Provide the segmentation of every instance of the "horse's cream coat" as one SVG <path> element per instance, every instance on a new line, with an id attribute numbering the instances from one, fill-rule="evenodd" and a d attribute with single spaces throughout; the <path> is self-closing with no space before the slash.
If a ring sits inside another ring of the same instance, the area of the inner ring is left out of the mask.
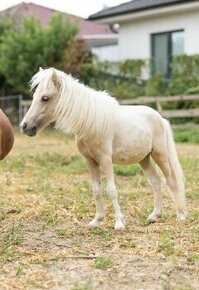
<path id="1" fill-rule="evenodd" d="M 185 199 L 185 192 L 183 174 L 178 159 L 169 123 L 164 119 L 154 110 L 145 106 L 120 106 L 117 101 L 105 92 L 98 92 L 80 83 L 69 75 L 57 70 L 50 68 L 51 69 L 40 70 L 37 74 L 33 76 L 31 83 L 32 88 L 36 88 L 33 98 L 32 104 L 21 124 L 21 130 L 29 136 L 33 136 L 51 122 L 55 122 L 57 128 L 67 133 L 75 135 L 79 150 L 86 159 L 92 182 L 93 193 L 96 201 L 96 215 L 93 221 L 89 222 L 91 226 L 97 226 L 104 217 L 104 210 L 101 195 L 99 166 L 104 171 L 107 181 L 107 191 L 112 201 L 115 212 L 116 223 L 115 224 L 115 229 L 124 229 L 123 217 L 118 202 L 118 194 L 115 185 L 112 163 L 123 164 L 128 164 L 138 162 L 149 179 L 154 195 L 154 209 L 148 220 L 156 221 L 162 212 L 162 206 L 160 188 L 160 178 L 151 162 L 151 156 L 162 171 L 170 188 L 175 195 L 177 208 L 177 215 L 178 219 L 184 219 Z"/>

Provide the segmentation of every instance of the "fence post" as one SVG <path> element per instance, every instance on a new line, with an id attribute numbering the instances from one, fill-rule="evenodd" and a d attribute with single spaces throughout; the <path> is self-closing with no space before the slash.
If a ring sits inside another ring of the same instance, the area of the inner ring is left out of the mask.
<path id="1" fill-rule="evenodd" d="M 156 103 L 157 109 L 160 114 L 162 114 L 162 107 L 161 102 L 157 99 L 156 98 Z"/>
<path id="2" fill-rule="evenodd" d="M 22 120 L 23 116 L 22 106 L 23 96 L 21 95 L 19 95 L 19 124 Z"/>

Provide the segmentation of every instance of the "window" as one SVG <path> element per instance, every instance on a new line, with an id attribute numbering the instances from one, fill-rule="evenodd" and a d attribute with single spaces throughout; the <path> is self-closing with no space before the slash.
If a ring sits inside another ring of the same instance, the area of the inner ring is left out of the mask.
<path id="1" fill-rule="evenodd" d="M 169 78 L 170 74 L 170 62 L 173 56 L 180 55 L 184 53 L 184 31 L 180 30 L 182 31 L 165 32 L 165 33 L 152 34 L 151 38 L 152 46 L 152 72 L 155 73 L 163 73 L 166 78 Z"/>

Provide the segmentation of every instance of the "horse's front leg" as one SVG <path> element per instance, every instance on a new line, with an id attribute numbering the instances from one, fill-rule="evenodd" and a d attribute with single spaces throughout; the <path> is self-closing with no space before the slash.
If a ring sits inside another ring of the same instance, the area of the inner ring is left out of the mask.
<path id="1" fill-rule="evenodd" d="M 121 211 L 120 207 L 118 203 L 118 194 L 117 190 L 115 186 L 114 175 L 113 171 L 113 167 L 111 158 L 107 155 L 105 155 L 101 160 L 101 164 L 103 171 L 105 174 L 107 182 L 107 192 L 112 202 L 114 208 L 115 214 L 115 218 L 116 220 L 114 228 L 117 230 L 121 230 L 125 229 L 124 223 L 123 220 L 123 215 Z"/>
<path id="2" fill-rule="evenodd" d="M 95 199 L 96 205 L 96 213 L 95 218 L 88 224 L 93 227 L 97 227 L 99 225 L 100 221 L 102 221 L 105 215 L 104 210 L 102 199 L 101 189 L 100 182 L 100 175 L 99 166 L 93 159 L 89 159 L 87 158 L 86 160 L 90 175 L 92 184 L 93 195 Z"/>

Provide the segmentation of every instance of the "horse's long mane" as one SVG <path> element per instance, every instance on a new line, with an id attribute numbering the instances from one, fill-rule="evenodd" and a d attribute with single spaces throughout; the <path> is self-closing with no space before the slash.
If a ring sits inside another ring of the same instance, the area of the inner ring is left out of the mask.
<path id="1" fill-rule="evenodd" d="M 117 112 L 117 109 L 119 105 L 117 101 L 106 92 L 97 91 L 82 84 L 70 75 L 68 75 L 61 71 L 52 68 L 48 69 L 42 70 L 32 77 L 31 86 L 32 89 L 37 86 L 50 89 L 53 85 L 52 76 L 53 72 L 56 73 L 56 76 L 60 85 L 59 98 L 55 110 L 56 128 L 70 134 L 78 135 L 79 137 L 86 138 L 93 135 L 104 135 L 109 133 L 114 121 L 114 117 Z"/>

